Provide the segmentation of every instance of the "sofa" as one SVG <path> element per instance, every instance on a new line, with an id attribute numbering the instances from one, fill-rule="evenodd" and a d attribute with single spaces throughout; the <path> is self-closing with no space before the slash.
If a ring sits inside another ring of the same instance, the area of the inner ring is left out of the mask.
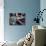
<path id="1" fill-rule="evenodd" d="M 31 45 L 32 46 L 46 46 L 46 28 L 43 26 L 38 25 L 34 25 L 33 27 L 32 25 L 32 33 L 34 37 L 33 36 L 34 39 Z M 21 45 L 22 46 L 22 44 L 20 44 L 24 42 L 22 41 L 25 39 L 20 39 L 17 43 L 18 46 Z"/>
<path id="2" fill-rule="evenodd" d="M 38 25 L 34 25 L 33 27 L 32 25 L 32 33 L 34 36 L 34 41 L 32 45 L 33 46 L 46 46 L 46 27 Z"/>
<path id="3" fill-rule="evenodd" d="M 46 27 L 38 25 L 34 25 L 33 27 L 32 25 L 32 32 L 31 32 L 33 36 L 32 38 L 33 40 L 32 44 L 29 46 L 46 46 Z M 23 46 L 24 41 L 26 37 L 24 37 L 20 39 L 17 43 L 13 42 L 12 43 L 8 42 L 5 42 L 7 43 L 2 46 Z"/>

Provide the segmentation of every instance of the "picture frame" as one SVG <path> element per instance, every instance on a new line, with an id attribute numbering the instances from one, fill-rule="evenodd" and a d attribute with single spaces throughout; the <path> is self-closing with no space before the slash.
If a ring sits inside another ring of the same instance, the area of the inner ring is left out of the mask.
<path id="1" fill-rule="evenodd" d="M 9 13 L 9 25 L 25 25 L 25 13 Z"/>

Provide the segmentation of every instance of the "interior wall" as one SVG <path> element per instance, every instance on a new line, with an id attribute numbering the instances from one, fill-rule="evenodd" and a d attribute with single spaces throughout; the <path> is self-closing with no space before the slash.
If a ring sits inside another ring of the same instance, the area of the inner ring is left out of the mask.
<path id="1" fill-rule="evenodd" d="M 46 27 L 46 10 L 44 11 L 42 16 L 43 17 L 43 22 L 42 21 L 40 21 L 40 25 L 45 26 Z M 42 11 L 43 9 L 46 9 L 46 0 L 40 0 L 40 9 Z M 45 43 L 46 43 L 46 40 L 45 40 Z M 46 35 L 45 35 L 46 36 Z M 46 38 L 45 39 L 46 39 Z"/>
<path id="2" fill-rule="evenodd" d="M 19 40 L 20 38 L 25 37 L 25 36 L 28 32 L 32 30 L 32 25 L 33 25 L 37 24 L 32 20 L 37 16 L 36 13 L 37 12 L 40 10 L 40 0 L 4 0 L 4 38 L 6 42 L 6 40 L 9 41 L 15 41 L 15 42 Z M 26 13 L 26 25 L 20 25 L 22 26 L 17 25 L 11 26 L 9 24 L 9 13 L 11 13 L 11 12 L 15 13 L 18 12 L 22 12 Z"/>
<path id="3" fill-rule="evenodd" d="M 44 22 L 40 21 L 40 25 L 46 26 L 46 10 L 44 10 L 42 17 L 43 17 L 43 21 Z M 46 9 L 46 0 L 41 0 L 40 3 L 40 8 L 42 12 L 43 9 Z"/>
<path id="4" fill-rule="evenodd" d="M 4 40 L 4 10 L 3 6 L 4 6 L 3 0 L 0 0 L 0 42 L 3 42 Z"/>

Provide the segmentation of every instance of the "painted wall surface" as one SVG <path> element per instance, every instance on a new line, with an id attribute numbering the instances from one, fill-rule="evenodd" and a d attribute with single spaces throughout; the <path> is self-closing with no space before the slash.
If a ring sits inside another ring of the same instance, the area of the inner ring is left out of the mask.
<path id="1" fill-rule="evenodd" d="M 45 26 L 46 28 L 46 12 L 45 10 L 42 16 L 43 17 L 43 21 L 44 22 L 40 21 L 40 25 Z M 40 10 L 46 9 L 46 0 L 41 0 L 40 3 Z M 46 41 L 45 39 L 45 43 L 46 45 Z M 46 36 L 46 35 L 45 34 L 45 36 Z M 46 40 L 46 37 L 45 38 Z"/>
<path id="2" fill-rule="evenodd" d="M 2 44 L 2 43 L 4 40 L 4 7 L 3 9 L 4 4 L 3 0 L 0 0 L 0 41 L 1 43 L 0 44 Z M 1 46 L 1 45 L 0 45 L 0 46 Z"/>
<path id="3" fill-rule="evenodd" d="M 42 18 L 43 16 L 43 23 L 41 20 L 40 25 L 46 26 L 46 10 L 43 12 Z M 41 0 L 40 3 L 40 7 L 41 11 L 44 9 L 46 9 L 46 4 L 46 0 Z"/>
<path id="4" fill-rule="evenodd" d="M 32 20 L 38 15 L 34 14 L 40 10 L 40 0 L 4 0 L 4 32 L 5 38 L 4 36 L 5 40 L 10 41 L 17 41 L 21 38 L 25 36 L 30 30 L 31 32 L 32 26 L 33 25 L 37 24 Z M 26 13 L 26 25 L 18 26 L 19 25 L 11 26 L 9 24 L 9 13 L 11 13 L 11 12 L 15 13 L 18 12 L 22 12 Z"/>

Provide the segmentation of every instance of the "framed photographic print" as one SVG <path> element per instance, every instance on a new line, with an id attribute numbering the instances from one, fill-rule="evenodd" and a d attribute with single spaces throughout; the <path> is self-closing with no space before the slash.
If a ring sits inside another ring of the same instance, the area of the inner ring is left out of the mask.
<path id="1" fill-rule="evenodd" d="M 25 13 L 10 13 L 9 16 L 9 24 L 12 25 L 25 25 Z"/>

